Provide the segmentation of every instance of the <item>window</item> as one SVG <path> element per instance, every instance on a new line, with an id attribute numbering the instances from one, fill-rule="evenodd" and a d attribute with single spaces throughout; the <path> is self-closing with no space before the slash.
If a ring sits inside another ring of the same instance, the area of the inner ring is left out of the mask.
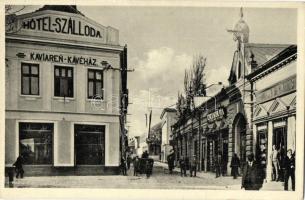
<path id="1" fill-rule="evenodd" d="M 75 155 L 77 165 L 104 165 L 105 163 L 105 126 L 99 125 L 75 125 L 75 149 L 76 157 Z"/>
<path id="2" fill-rule="evenodd" d="M 21 94 L 26 95 L 39 95 L 39 65 L 37 64 L 22 63 L 21 68 Z"/>
<path id="3" fill-rule="evenodd" d="M 238 78 L 241 78 L 242 73 L 242 69 L 241 64 L 239 61 L 238 68 Z"/>
<path id="4" fill-rule="evenodd" d="M 43 123 L 20 123 L 19 126 L 20 127 L 19 132 L 19 151 L 24 157 L 24 163 L 32 165 L 47 164 L 52 164 L 53 159 L 53 124 Z"/>
<path id="5" fill-rule="evenodd" d="M 55 66 L 54 74 L 55 78 L 54 87 L 54 95 L 60 97 L 73 97 L 73 68 L 71 67 L 69 67 Z"/>
<path id="6" fill-rule="evenodd" d="M 101 97 L 102 100 L 103 98 L 103 72 L 102 70 L 98 70 L 88 69 L 88 98 L 92 98 L 96 96 Z"/>

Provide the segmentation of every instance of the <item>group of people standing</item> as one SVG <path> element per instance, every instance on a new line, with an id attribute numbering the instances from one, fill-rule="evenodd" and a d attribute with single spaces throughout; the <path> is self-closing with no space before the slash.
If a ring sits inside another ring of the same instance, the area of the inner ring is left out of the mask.
<path id="1" fill-rule="evenodd" d="M 144 172 L 148 178 L 152 173 L 153 162 L 152 159 L 149 159 L 149 155 L 147 151 L 144 151 L 141 157 L 141 160 L 145 162 L 140 162 L 140 158 L 137 156 L 133 157 L 133 158 L 128 154 L 126 158 L 126 160 L 123 156 L 121 159 L 121 169 L 122 175 L 126 176 L 127 174 L 127 170 L 131 169 L 130 168 L 131 162 L 133 165 L 133 170 L 134 170 L 133 174 L 134 176 L 138 176 L 139 173 Z"/>
<path id="2" fill-rule="evenodd" d="M 193 156 L 190 161 L 189 163 L 189 159 L 185 158 L 184 159 L 183 155 L 179 161 L 180 167 L 181 168 L 180 172 L 181 176 L 186 176 L 186 170 L 189 169 L 190 171 L 190 177 L 196 177 L 197 169 L 197 159 L 196 155 L 193 155 Z"/>
<path id="3" fill-rule="evenodd" d="M 272 180 L 275 181 L 284 181 L 284 190 L 288 190 L 288 183 L 290 177 L 291 179 L 292 190 L 295 190 L 295 152 L 293 153 L 291 149 L 287 149 L 287 154 L 286 156 L 283 149 L 277 149 L 275 145 L 273 145 L 272 150 L 272 152 L 270 156 L 270 159 L 272 163 Z"/>

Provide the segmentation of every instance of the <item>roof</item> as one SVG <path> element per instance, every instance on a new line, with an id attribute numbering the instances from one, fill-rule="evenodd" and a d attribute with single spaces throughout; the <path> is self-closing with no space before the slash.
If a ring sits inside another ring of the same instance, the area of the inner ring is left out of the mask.
<path id="1" fill-rule="evenodd" d="M 265 63 L 285 49 L 291 45 L 289 44 L 267 44 L 251 43 L 247 43 L 246 42 L 244 52 L 245 50 L 245 57 L 247 62 L 249 63 L 253 60 L 256 61 L 258 67 L 257 67 L 251 71 L 253 71 L 257 70 L 259 67 Z"/>
<path id="2" fill-rule="evenodd" d="M 164 108 L 161 114 L 160 119 L 162 119 L 165 113 L 168 112 L 176 112 L 178 111 L 174 108 L 172 108 L 166 107 L 168 108 Z"/>
<path id="3" fill-rule="evenodd" d="M 297 51 L 297 45 L 291 45 L 284 49 L 266 62 L 261 65 L 257 67 L 257 69 L 248 75 L 247 76 L 248 79 L 251 79 L 260 74 L 264 73 L 268 73 L 269 70 L 278 63 L 288 58 L 292 59 L 293 61 L 296 57 Z"/>
<path id="4" fill-rule="evenodd" d="M 77 9 L 76 5 L 46 5 L 42 7 L 35 11 L 35 12 L 47 10 L 51 10 L 64 12 L 71 13 L 79 14 L 83 16 L 85 16 L 78 10 Z"/>

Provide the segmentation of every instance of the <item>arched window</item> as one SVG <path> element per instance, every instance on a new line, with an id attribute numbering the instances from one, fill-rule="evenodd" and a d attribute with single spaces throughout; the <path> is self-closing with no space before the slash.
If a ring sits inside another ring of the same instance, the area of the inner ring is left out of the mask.
<path id="1" fill-rule="evenodd" d="M 242 72 L 241 62 L 239 62 L 238 67 L 238 80 L 241 76 Z"/>

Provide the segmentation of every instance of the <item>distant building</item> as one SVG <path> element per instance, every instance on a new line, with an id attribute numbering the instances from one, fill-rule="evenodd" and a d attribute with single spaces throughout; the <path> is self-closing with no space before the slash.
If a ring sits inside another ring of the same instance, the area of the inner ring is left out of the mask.
<path id="1" fill-rule="evenodd" d="M 234 152 L 239 157 L 242 165 L 246 163 L 247 155 L 254 153 L 258 162 L 262 165 L 266 172 L 265 177 L 268 182 L 271 178 L 272 170 L 272 164 L 270 160 L 270 156 L 273 144 L 277 147 L 283 156 L 288 148 L 295 150 L 296 118 L 296 72 L 297 46 L 288 44 L 269 44 L 249 43 L 249 27 L 243 19 L 243 13 L 237 23 L 233 31 L 235 41 L 237 41 L 237 46 L 234 52 L 232 61 L 230 74 L 228 78 L 229 82 L 229 86 L 224 88 L 215 95 L 211 97 L 200 105 L 195 112 L 184 104 L 180 107 L 187 109 L 182 110 L 178 120 L 173 126 L 174 142 L 174 149 L 176 153 L 176 159 L 179 159 L 181 156 L 191 158 L 192 155 L 196 155 L 198 159 L 198 169 L 206 171 L 215 172 L 215 158 L 219 153 L 222 158 L 222 166 L 223 174 L 230 174 L 230 163 Z"/>
<path id="2" fill-rule="evenodd" d="M 173 147 L 170 144 L 170 139 L 172 139 L 172 125 L 174 125 L 177 121 L 177 113 L 176 109 L 172 108 L 165 108 L 162 112 L 160 118 L 162 121 L 162 128 L 161 147 L 161 160 L 162 162 L 166 162 L 167 160 L 167 156 L 168 156 L 170 151 Z"/>
<path id="3" fill-rule="evenodd" d="M 158 123 L 152 127 L 146 140 L 148 146 L 148 150 L 149 156 L 155 159 L 156 160 L 160 160 L 161 147 L 161 143 L 162 127 L 162 122 L 160 122 Z"/>

